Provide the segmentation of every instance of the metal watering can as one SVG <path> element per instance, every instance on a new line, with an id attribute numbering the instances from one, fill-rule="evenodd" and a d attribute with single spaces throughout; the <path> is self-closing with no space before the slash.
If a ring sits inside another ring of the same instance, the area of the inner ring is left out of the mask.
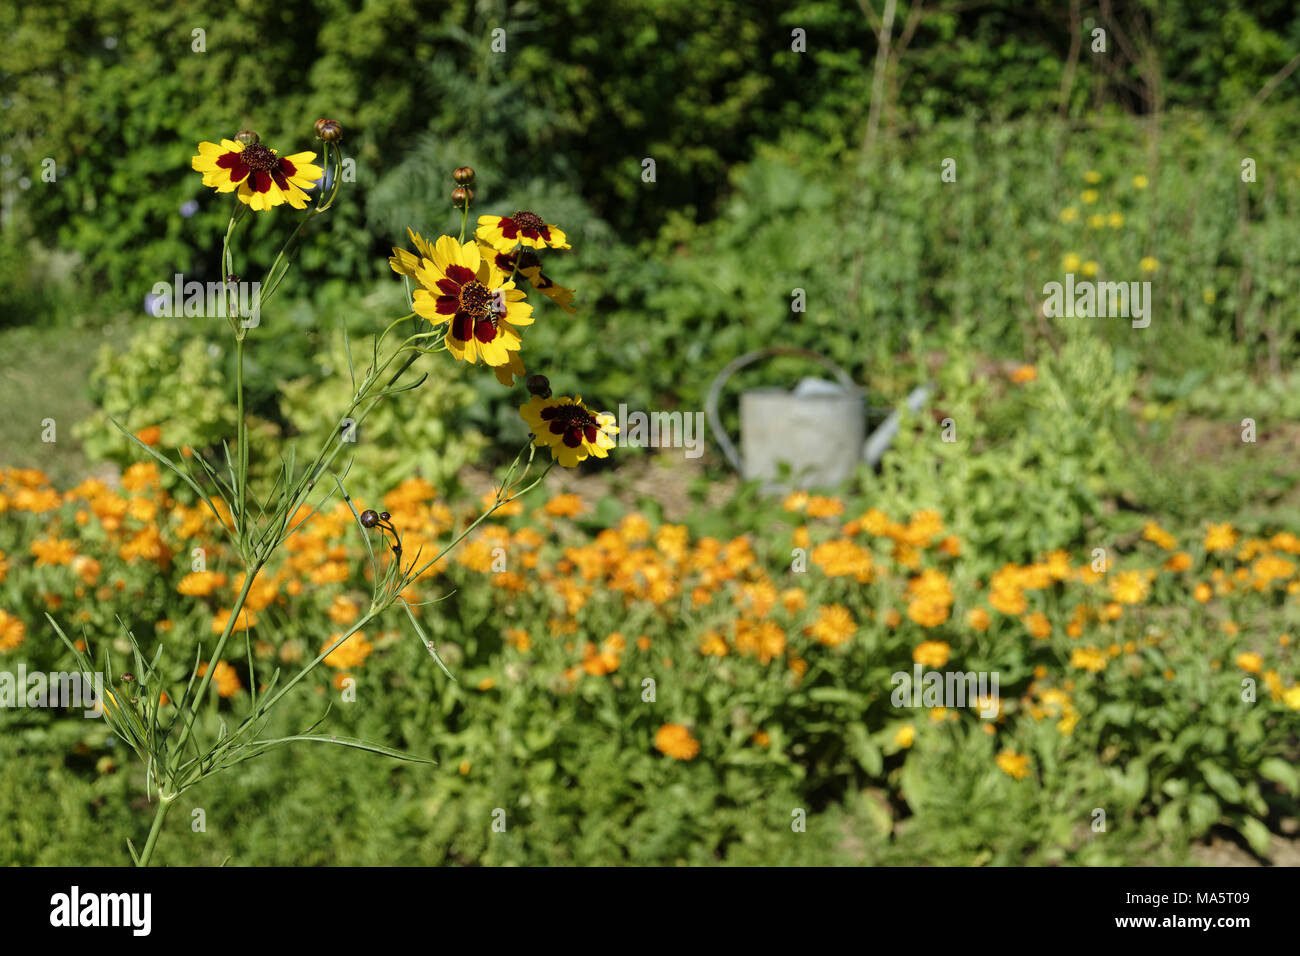
<path id="1" fill-rule="evenodd" d="M 832 488 L 850 479 L 861 461 L 875 467 L 899 430 L 900 410 L 872 409 L 871 414 L 884 419 L 867 438 L 865 395 L 844 370 L 829 359 L 808 350 L 784 347 L 771 347 L 744 354 L 725 366 L 713 381 L 706 400 L 706 412 L 711 429 L 725 456 L 744 478 L 762 480 L 765 493 L 777 493 L 796 488 Z M 741 455 L 722 427 L 717 405 L 724 383 L 737 371 L 755 361 L 777 355 L 800 356 L 819 363 L 831 371 L 840 384 L 805 377 L 793 391 L 771 387 L 747 390 L 740 396 Z M 905 403 L 912 412 L 920 411 L 932 388 L 924 384 L 911 391 Z M 789 484 L 781 482 L 783 468 L 788 468 Z"/>

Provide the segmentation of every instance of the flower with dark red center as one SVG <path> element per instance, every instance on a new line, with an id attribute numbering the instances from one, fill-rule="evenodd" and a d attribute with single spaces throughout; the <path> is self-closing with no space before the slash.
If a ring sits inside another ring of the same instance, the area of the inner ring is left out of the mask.
<path id="1" fill-rule="evenodd" d="M 573 467 L 590 456 L 605 458 L 615 445 L 614 435 L 618 433 L 614 417 L 610 414 L 593 412 L 582 401 L 581 397 L 556 396 L 551 398 L 535 396 L 520 409 L 520 415 L 533 433 L 533 442 L 536 447 L 549 447 L 555 460 L 563 467 Z"/>
<path id="2" fill-rule="evenodd" d="M 574 290 L 558 285 L 542 272 L 539 258 L 534 248 L 522 247 L 512 252 L 496 252 L 489 244 L 480 242 L 481 251 L 484 256 L 491 256 L 500 270 L 507 276 L 517 273 L 526 277 L 532 286 L 569 314 L 573 314 L 577 311 L 573 306 Z"/>
<path id="3" fill-rule="evenodd" d="M 398 251 L 391 263 L 399 273 L 412 275 L 419 286 L 413 294 L 413 311 L 435 324 L 447 322 L 446 346 L 455 358 L 475 365 L 480 359 L 497 370 L 498 378 L 509 384 L 525 370 L 516 355 L 522 343 L 518 327 L 533 323 L 532 306 L 524 301 L 524 293 L 498 269 L 493 261 L 480 255 L 478 245 L 461 243 L 449 236 L 441 236 L 433 246 L 411 234 L 421 255 L 418 263 L 409 274 L 406 269 L 415 256 Z"/>
<path id="4" fill-rule="evenodd" d="M 530 211 L 518 211 L 508 217 L 484 215 L 479 218 L 475 237 L 501 252 L 509 252 L 519 244 L 525 247 L 565 249 L 570 248 L 564 232 L 552 224 L 547 223 L 540 217 Z"/>
<path id="5" fill-rule="evenodd" d="M 284 157 L 257 141 L 254 135 L 241 137 L 252 142 L 223 139 L 220 144 L 205 142 L 199 144 L 199 153 L 192 158 L 192 168 L 202 173 L 204 185 L 215 188 L 220 194 L 238 190 L 237 197 L 255 211 L 268 210 L 286 202 L 297 209 L 305 209 L 309 198 L 307 193 L 323 176 L 323 169 L 313 164 L 315 152 L 303 152 Z"/>

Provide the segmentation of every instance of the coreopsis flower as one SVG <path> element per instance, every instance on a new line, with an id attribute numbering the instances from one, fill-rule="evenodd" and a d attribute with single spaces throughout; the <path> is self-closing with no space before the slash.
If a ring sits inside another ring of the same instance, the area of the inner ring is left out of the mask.
<path id="1" fill-rule="evenodd" d="M 220 144 L 201 142 L 198 147 L 199 153 L 191 159 L 192 168 L 203 174 L 203 183 L 221 193 L 236 191 L 240 201 L 257 211 L 264 211 L 287 202 L 295 209 L 305 209 L 309 199 L 307 193 L 324 175 L 323 169 L 313 164 L 316 154 L 308 150 L 280 158 L 275 150 L 256 142 L 248 145 L 235 140 L 223 139 Z"/>
<path id="2" fill-rule="evenodd" d="M 566 249 L 570 248 L 564 232 L 552 224 L 547 223 L 540 217 L 530 211 L 517 211 L 511 216 L 484 215 L 479 217 L 475 236 L 499 252 L 509 252 L 518 245 L 534 248 L 545 248 Z"/>
<path id="3" fill-rule="evenodd" d="M 448 322 L 445 340 L 449 352 L 458 360 L 475 365 L 480 359 L 497 370 L 498 378 L 507 384 L 513 384 L 513 376 L 524 373 L 522 362 L 511 354 L 520 351 L 522 340 L 517 327 L 532 324 L 532 306 L 524 301 L 525 295 L 491 260 L 483 257 L 476 244 L 462 244 L 450 236 L 441 236 L 431 248 L 427 242 L 416 241 L 421 253 L 420 264 L 413 269 L 413 276 L 420 287 L 413 294 L 413 310 L 434 324 Z M 389 262 L 400 273 L 412 264 L 395 249 L 396 256 Z"/>
<path id="4" fill-rule="evenodd" d="M 517 272 L 526 277 L 532 286 L 569 314 L 573 314 L 577 311 L 571 304 L 574 297 L 574 290 L 557 284 L 542 272 L 540 260 L 532 248 L 521 248 L 514 252 L 497 252 L 490 243 L 480 241 L 480 245 L 484 256 L 493 258 L 499 269 L 508 276 Z"/>
<path id="5" fill-rule="evenodd" d="M 549 398 L 534 396 L 528 403 L 520 408 L 520 416 L 531 429 L 536 447 L 549 447 L 555 460 L 563 467 L 573 467 L 589 457 L 605 458 L 615 445 L 614 435 L 618 433 L 613 414 L 592 412 L 582 401 L 581 397 L 556 396 Z"/>

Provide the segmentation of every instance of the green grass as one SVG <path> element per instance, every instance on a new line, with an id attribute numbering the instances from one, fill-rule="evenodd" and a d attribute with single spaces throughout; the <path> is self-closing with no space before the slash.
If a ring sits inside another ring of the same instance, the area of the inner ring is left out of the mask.
<path id="1" fill-rule="evenodd" d="M 130 333 L 128 327 L 79 328 L 27 326 L 0 330 L 0 392 L 6 396 L 5 414 L 0 417 L 0 447 L 3 467 L 37 467 L 50 475 L 55 484 L 65 488 L 87 476 L 93 469 L 80 444 L 73 436 L 71 427 L 94 410 L 87 389 L 87 379 L 101 344 L 122 344 Z M 42 441 L 45 419 L 54 419 L 54 442 Z"/>

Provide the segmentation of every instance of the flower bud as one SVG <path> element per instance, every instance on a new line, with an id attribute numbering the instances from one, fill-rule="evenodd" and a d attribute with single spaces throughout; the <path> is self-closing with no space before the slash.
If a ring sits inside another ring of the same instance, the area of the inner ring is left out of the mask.
<path id="1" fill-rule="evenodd" d="M 373 510 L 367 509 L 360 514 L 360 521 L 363 526 L 367 528 L 373 528 L 378 524 L 379 518 L 378 514 Z"/>
<path id="2" fill-rule="evenodd" d="M 341 126 L 336 120 L 322 118 L 317 120 L 314 127 L 316 136 L 326 143 L 337 143 L 341 141 L 342 135 Z"/>
<path id="3" fill-rule="evenodd" d="M 379 514 L 379 519 L 385 522 L 390 521 L 391 517 L 390 513 L 385 511 Z"/>
<path id="4" fill-rule="evenodd" d="M 530 394 L 544 398 L 550 398 L 552 394 L 548 378 L 540 374 L 529 375 L 526 381 L 526 387 Z"/>
<path id="5" fill-rule="evenodd" d="M 458 185 L 465 186 L 469 186 L 473 184 L 475 180 L 475 173 L 472 167 L 462 166 L 454 170 L 452 175 L 454 180 Z"/>
<path id="6" fill-rule="evenodd" d="M 129 683 L 134 681 L 134 675 L 128 672 L 124 672 L 121 676 L 121 680 L 124 682 Z"/>
<path id="7" fill-rule="evenodd" d="M 453 205 L 457 208 L 467 208 L 469 204 L 473 201 L 474 195 L 472 189 L 462 186 L 457 186 L 452 192 L 452 199 Z"/>
<path id="8" fill-rule="evenodd" d="M 237 141 L 245 146 L 250 146 L 259 144 L 260 140 L 259 134 L 251 130 L 242 130 L 234 137 Z"/>

